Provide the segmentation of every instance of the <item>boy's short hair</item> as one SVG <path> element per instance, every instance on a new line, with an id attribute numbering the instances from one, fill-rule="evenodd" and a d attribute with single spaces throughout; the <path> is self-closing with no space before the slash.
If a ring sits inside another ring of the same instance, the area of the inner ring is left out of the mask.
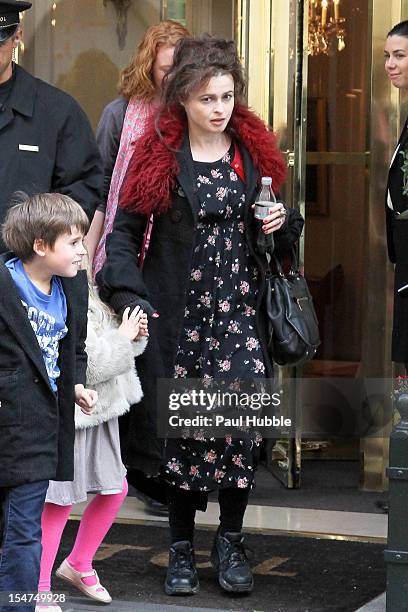
<path id="1" fill-rule="evenodd" d="M 2 238 L 7 248 L 23 261 L 29 261 L 34 255 L 33 245 L 35 240 L 41 239 L 48 246 L 52 249 L 59 236 L 71 233 L 71 228 L 75 227 L 85 235 L 89 227 L 89 222 L 86 214 L 78 203 L 68 196 L 57 193 L 47 193 L 28 196 L 21 192 L 14 194 L 14 200 L 18 202 L 8 210 L 2 229 Z"/>

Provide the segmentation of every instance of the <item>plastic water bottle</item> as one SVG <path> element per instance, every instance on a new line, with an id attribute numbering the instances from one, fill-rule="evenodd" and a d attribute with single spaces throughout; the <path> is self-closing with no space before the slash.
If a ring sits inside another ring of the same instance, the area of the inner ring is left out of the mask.
<path id="1" fill-rule="evenodd" d="M 255 210 L 254 217 L 260 221 L 257 242 L 257 246 L 260 253 L 264 254 L 267 252 L 272 255 L 274 248 L 274 240 L 273 233 L 266 235 L 262 229 L 262 221 L 269 213 L 271 206 L 278 202 L 272 188 L 272 177 L 262 177 L 261 183 L 262 187 L 255 200 Z"/>

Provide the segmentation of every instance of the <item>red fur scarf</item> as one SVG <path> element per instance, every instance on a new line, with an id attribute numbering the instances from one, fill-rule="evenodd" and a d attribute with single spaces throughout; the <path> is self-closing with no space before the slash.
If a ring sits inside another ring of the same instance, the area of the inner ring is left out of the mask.
<path id="1" fill-rule="evenodd" d="M 176 182 L 176 178 L 179 170 L 174 151 L 180 149 L 186 128 L 186 119 L 168 112 L 161 115 L 158 124 L 162 139 L 160 139 L 156 130 L 153 117 L 145 134 L 138 143 L 129 165 L 120 193 L 119 206 L 126 210 L 143 214 L 160 214 L 171 208 L 171 194 Z M 277 148 L 275 136 L 258 116 L 243 105 L 236 105 L 229 126 L 250 153 L 254 165 L 262 176 L 272 176 L 274 188 L 277 192 L 286 177 L 286 166 L 281 153 Z"/>

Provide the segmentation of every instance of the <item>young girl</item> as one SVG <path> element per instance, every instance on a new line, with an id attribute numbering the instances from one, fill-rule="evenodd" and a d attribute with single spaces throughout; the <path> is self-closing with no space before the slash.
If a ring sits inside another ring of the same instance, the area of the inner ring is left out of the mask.
<path id="1" fill-rule="evenodd" d="M 75 423 L 76 428 L 75 443 L 74 470 L 75 478 L 73 482 L 50 481 L 42 518 L 42 553 L 39 592 L 44 593 L 44 603 L 37 606 L 36 611 L 47 612 L 61 612 L 60 606 L 47 605 L 47 594 L 50 590 L 51 574 L 63 531 L 70 514 L 73 504 L 86 501 L 88 492 L 98 493 L 84 511 L 73 549 L 56 572 L 57 576 L 70 583 L 92 599 L 109 604 L 112 600 L 107 590 L 100 584 L 97 573 L 92 567 L 93 557 L 111 526 L 127 494 L 126 470 L 121 460 L 119 436 L 118 417 L 128 411 L 130 406 L 140 401 L 143 394 L 133 359 L 144 351 L 147 341 L 147 316 L 137 307 L 131 313 L 129 307 L 124 311 L 121 324 L 117 323 L 115 316 L 99 299 L 94 289 L 90 285 L 86 348 L 88 356 L 87 382 L 98 391 L 99 398 L 94 413 L 88 417 L 76 406 Z"/>

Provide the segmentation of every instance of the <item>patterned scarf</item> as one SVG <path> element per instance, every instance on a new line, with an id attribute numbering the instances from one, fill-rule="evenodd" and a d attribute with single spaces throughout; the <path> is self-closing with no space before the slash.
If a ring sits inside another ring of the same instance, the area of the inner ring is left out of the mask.
<path id="1" fill-rule="evenodd" d="M 137 99 L 131 98 L 127 108 L 124 120 L 118 153 L 112 176 L 105 214 L 104 227 L 102 236 L 97 247 L 93 263 L 93 278 L 103 266 L 106 258 L 105 246 L 107 235 L 111 233 L 118 204 L 118 199 L 121 186 L 130 160 L 133 154 L 136 143 L 143 136 L 147 122 L 154 110 L 153 104 Z"/>

